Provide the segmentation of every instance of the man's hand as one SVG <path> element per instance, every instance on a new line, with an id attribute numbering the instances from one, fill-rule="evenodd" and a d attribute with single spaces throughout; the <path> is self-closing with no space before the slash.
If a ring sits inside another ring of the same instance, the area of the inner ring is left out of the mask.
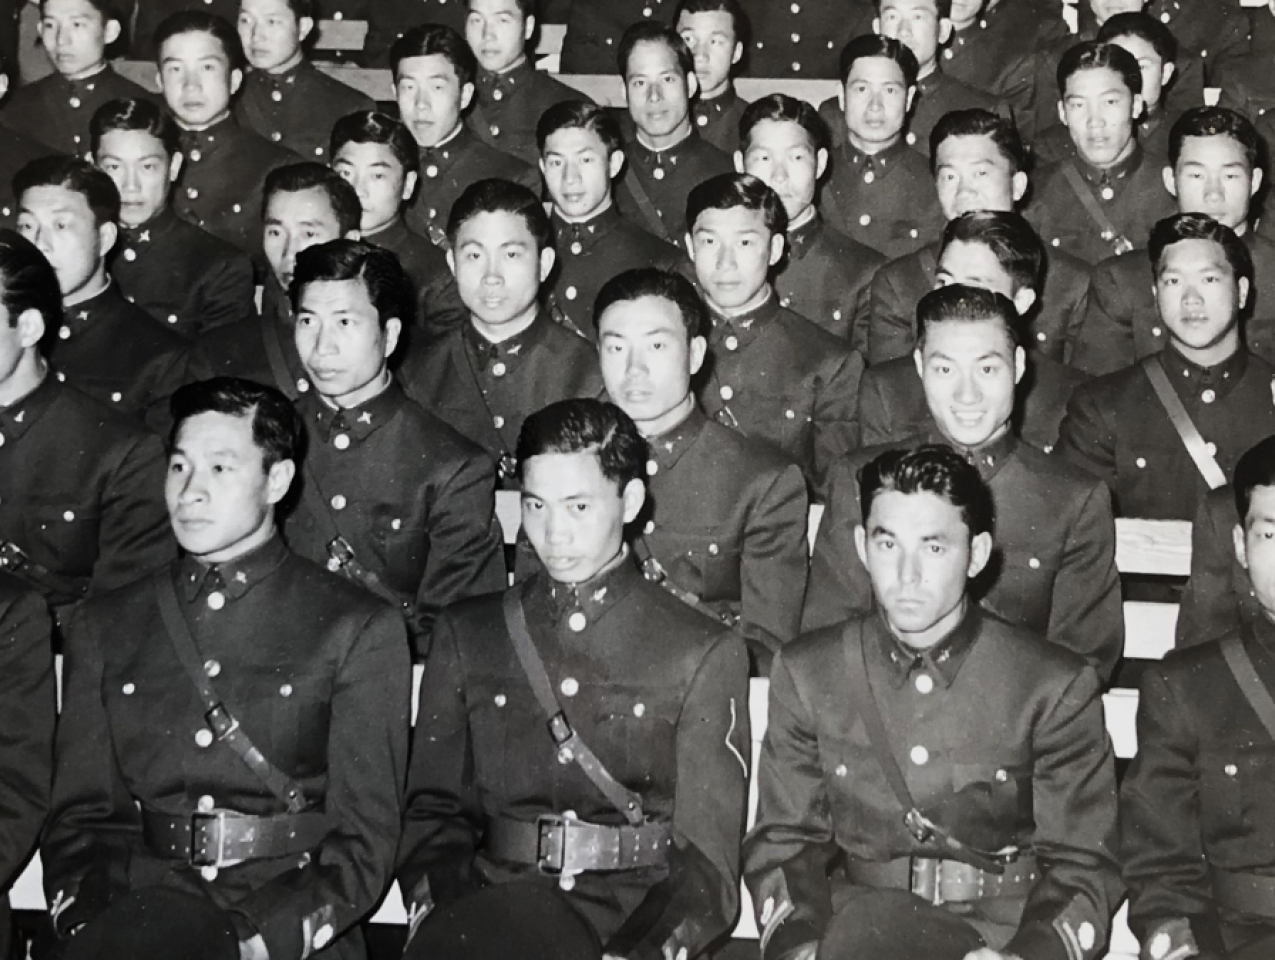
<path id="1" fill-rule="evenodd" d="M 258 934 L 249 940 L 240 942 L 239 956 L 241 960 L 269 960 L 268 950 L 262 936 Z"/>
<path id="2" fill-rule="evenodd" d="M 1010 954 L 984 947 L 966 954 L 963 960 L 1022 960 L 1015 955 Z"/>

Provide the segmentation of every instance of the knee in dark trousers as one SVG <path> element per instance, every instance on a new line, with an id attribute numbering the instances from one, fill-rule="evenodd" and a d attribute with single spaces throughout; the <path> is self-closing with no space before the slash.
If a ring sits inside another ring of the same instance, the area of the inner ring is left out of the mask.
<path id="1" fill-rule="evenodd" d="M 967 953 L 985 946 L 984 938 L 973 927 L 958 916 L 926 902 L 906 891 L 892 890 L 872 890 L 853 896 L 836 914 L 826 930 L 818 951 L 819 960 L 961 960 Z"/>
<path id="2" fill-rule="evenodd" d="M 601 960 L 602 948 L 592 927 L 557 890 L 545 884 L 523 882 L 495 886 L 437 909 L 427 917 L 406 947 L 402 960 Z"/>
<path id="3" fill-rule="evenodd" d="M 150 888 L 135 892 L 114 902 L 73 936 L 59 954 L 62 960 L 239 960 L 239 941 L 230 915 L 203 896 L 186 892 L 161 888 Z"/>

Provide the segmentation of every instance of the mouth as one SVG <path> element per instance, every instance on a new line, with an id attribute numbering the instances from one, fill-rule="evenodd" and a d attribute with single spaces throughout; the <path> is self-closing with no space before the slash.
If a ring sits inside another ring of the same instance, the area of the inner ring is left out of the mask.
<path id="1" fill-rule="evenodd" d="M 626 401 L 635 405 L 644 403 L 649 401 L 653 395 L 653 391 L 648 388 L 640 387 L 624 388 L 623 396 Z"/>
<path id="2" fill-rule="evenodd" d="M 952 410 L 951 414 L 956 423 L 961 426 L 968 427 L 975 427 L 981 424 L 987 415 L 982 411 L 973 412 Z"/>
<path id="3" fill-rule="evenodd" d="M 309 373 L 311 377 L 317 380 L 326 382 L 341 376 L 342 371 L 335 368 L 310 368 Z"/>

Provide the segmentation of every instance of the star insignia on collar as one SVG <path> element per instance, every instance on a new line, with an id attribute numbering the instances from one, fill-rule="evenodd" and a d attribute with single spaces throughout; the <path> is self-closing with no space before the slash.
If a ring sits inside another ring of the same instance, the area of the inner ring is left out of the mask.
<path id="1" fill-rule="evenodd" d="M 147 243 L 151 241 L 150 232 L 149 229 L 143 231 L 139 236 L 138 240 L 142 243 Z"/>
<path id="2" fill-rule="evenodd" d="M 517 356 L 520 352 L 522 345 L 521 343 L 511 346 L 507 351 L 510 356 Z"/>
<path id="3" fill-rule="evenodd" d="M 81 310 L 77 315 L 77 319 L 82 320 L 89 320 L 89 310 Z"/>
<path id="4" fill-rule="evenodd" d="M 25 414 L 25 410 L 23 410 L 18 412 L 14 418 L 16 422 L 20 423 L 24 421 Z M 1273 382 L 1273 390 L 1275 390 L 1275 382 Z"/>
<path id="5" fill-rule="evenodd" d="M 673 451 L 675 445 L 673 441 L 665 441 L 663 445 L 666 451 L 670 453 Z"/>
<path id="6" fill-rule="evenodd" d="M 234 578 L 237 583 L 246 584 L 248 579 L 246 573 L 241 570 L 236 573 Z"/>
<path id="7" fill-rule="evenodd" d="M 369 411 L 365 411 L 358 417 L 358 422 L 364 424 L 372 424 L 372 416 Z"/>

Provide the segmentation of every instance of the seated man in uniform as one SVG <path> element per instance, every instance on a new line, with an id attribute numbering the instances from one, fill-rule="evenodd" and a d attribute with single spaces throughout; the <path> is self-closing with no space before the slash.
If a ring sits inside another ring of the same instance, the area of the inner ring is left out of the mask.
<path id="1" fill-rule="evenodd" d="M 701 137 L 692 119 L 691 103 L 700 88 L 692 54 L 684 39 L 663 23 L 640 21 L 626 31 L 618 49 L 618 64 L 624 81 L 628 116 L 635 129 L 626 147 L 627 162 L 617 202 L 623 216 L 664 240 L 676 244 L 686 231 L 686 201 L 691 189 L 711 177 L 731 170 L 731 157 Z"/>
<path id="2" fill-rule="evenodd" d="M 800 468 L 772 447 L 711 420 L 700 410 L 690 384 L 706 360 L 708 316 L 692 283 L 678 274 L 647 268 L 620 273 L 603 287 L 595 307 L 601 369 L 608 396 L 632 418 L 650 446 L 647 485 L 650 494 L 633 547 L 649 578 L 662 581 L 677 596 L 739 629 L 762 676 L 767 674 L 772 653 L 796 636 L 806 586 L 808 497 Z"/>
<path id="3" fill-rule="evenodd" d="M 191 340 L 210 328 L 241 319 L 254 313 L 254 278 L 252 261 L 243 251 L 178 217 L 171 205 L 172 188 L 185 160 L 178 128 L 173 119 L 151 100 L 125 99 L 107 102 L 96 112 L 90 125 L 92 161 L 114 181 L 120 194 L 120 235 L 110 261 L 111 274 L 125 296 L 159 322 Z"/>
<path id="4" fill-rule="evenodd" d="M 597 358 L 588 341 L 552 320 L 540 305 L 539 293 L 555 262 L 550 222 L 537 196 L 525 187 L 502 180 L 481 180 L 469 187 L 453 205 L 448 223 L 448 263 L 456 277 L 460 296 L 468 311 L 468 321 L 422 351 L 408 355 L 400 364 L 399 375 L 407 395 L 472 441 L 483 447 L 499 465 L 501 481 L 508 487 L 516 484 L 517 466 L 513 456 L 521 420 L 545 405 L 566 398 L 599 396 L 602 387 Z"/>
<path id="5" fill-rule="evenodd" d="M 1272 820 L 1265 814 L 1273 788 L 1268 763 L 1275 746 L 1275 714 L 1270 705 L 1275 686 L 1275 558 L 1271 533 L 1275 530 L 1275 438 L 1266 438 L 1244 454 L 1235 467 L 1231 511 L 1233 552 L 1245 573 L 1258 613 L 1221 636 L 1220 641 L 1169 652 L 1161 663 L 1150 662 L 1140 684 L 1137 721 L 1138 751 L 1121 787 L 1122 857 L 1130 898 L 1129 922 L 1147 957 L 1198 957 L 1204 960 L 1264 960 L 1275 952 L 1275 892 L 1272 888 Z"/>
<path id="6" fill-rule="evenodd" d="M 914 53 L 900 41 L 876 35 L 864 35 L 850 42 L 842 52 L 842 85 L 838 95 L 844 114 L 847 141 L 834 152 L 832 173 L 822 190 L 821 209 L 832 226 L 890 259 L 905 255 L 932 241 L 941 230 L 942 214 L 934 194 L 927 162 L 919 152 L 910 149 L 904 137 L 905 120 L 916 96 L 918 65 Z"/>
<path id="7" fill-rule="evenodd" d="M 536 934 L 592 941 L 592 948 L 571 956 L 620 960 L 698 956 L 733 923 L 739 902 L 738 844 L 747 807 L 748 695 L 746 651 L 738 636 L 643 577 L 623 536 L 643 507 L 649 452 L 634 423 L 614 406 L 592 399 L 557 402 L 527 417 L 517 445 L 524 529 L 544 569 L 506 592 L 458 603 L 440 617 L 419 695 L 420 710 L 407 786 L 407 807 L 397 875 L 414 931 L 405 958 L 467 960 L 564 956 L 553 949 L 522 954 L 511 943 Z M 519 904 L 538 897 L 549 902 L 547 909 L 515 926 L 505 919 Z"/>
<path id="8" fill-rule="evenodd" d="M 781 94 L 770 94 L 749 105 L 740 124 L 741 150 L 736 153 L 736 169 L 765 181 L 782 200 L 787 217 L 786 255 L 777 268 L 773 284 L 782 304 L 862 351 L 867 327 L 867 299 L 871 277 L 886 260 L 881 254 L 828 225 L 815 205 L 817 189 L 829 166 L 828 129 L 809 102 Z"/>
<path id="9" fill-rule="evenodd" d="M 238 33 L 248 65 L 234 105 L 234 116 L 243 127 L 310 160 L 328 161 L 329 135 L 336 120 L 350 113 L 374 107 L 370 98 L 319 70 L 304 56 L 303 45 L 315 26 L 311 0 L 241 0 L 237 20 Z"/>
<path id="10" fill-rule="evenodd" d="M 1164 183 L 1182 213 L 1205 214 L 1232 229 L 1244 243 L 1254 264 L 1253 286 L 1244 315 L 1244 338 L 1249 351 L 1275 363 L 1275 242 L 1258 234 L 1249 223 L 1256 217 L 1256 199 L 1265 182 L 1265 161 L 1261 138 L 1248 119 L 1226 108 L 1201 106 L 1184 114 L 1173 126 Z M 1072 364 L 1094 375 L 1112 373 L 1162 349 L 1167 333 L 1157 314 L 1154 285 L 1146 282 L 1145 261 L 1140 254 L 1106 259 L 1093 270 L 1089 303 L 1072 353 Z"/>
<path id="11" fill-rule="evenodd" d="M 802 0 L 798 3 L 784 3 L 773 0 L 741 0 L 749 17 L 753 39 L 746 65 L 749 76 L 759 78 L 784 78 L 802 80 L 826 80 L 839 78 L 839 53 L 850 39 L 871 32 L 875 8 L 873 0 Z"/>
<path id="12" fill-rule="evenodd" d="M 488 178 L 504 178 L 538 190 L 540 179 L 532 166 L 481 141 L 462 120 L 474 97 L 477 60 L 462 36 L 450 28 L 433 24 L 412 28 L 393 44 L 391 56 L 395 95 L 401 118 L 417 144 L 420 170 L 423 176 L 407 213 L 408 226 L 440 247 L 446 242 L 445 229 L 452 205 L 471 184 Z"/>
<path id="13" fill-rule="evenodd" d="M 55 71 L 45 78 L 17 87 L 7 101 L 0 117 L 7 128 L 43 144 L 48 152 L 85 156 L 90 148 L 89 121 L 100 106 L 116 98 L 153 99 L 153 94 L 115 72 L 107 60 L 106 49 L 120 37 L 123 23 L 110 0 L 41 0 L 38 34 Z"/>
<path id="14" fill-rule="evenodd" d="M 143 418 L 162 418 L 163 403 L 185 376 L 187 343 L 177 332 L 165 329 L 143 310 L 128 301 L 110 277 L 106 259 L 118 241 L 121 196 L 110 177 L 83 159 L 53 156 L 31 162 L 16 175 L 14 185 L 19 204 L 18 231 L 38 247 L 58 274 L 64 314 L 48 356 L 59 378 L 126 413 Z"/>
<path id="15" fill-rule="evenodd" d="M 646 266 L 672 269 L 683 261 L 680 250 L 622 217 L 616 207 L 614 182 L 625 162 L 619 125 L 608 109 L 576 99 L 550 107 L 540 119 L 536 137 L 541 151 L 540 167 L 552 205 L 551 218 L 558 257 L 548 296 L 552 310 L 573 330 L 594 339 L 593 305 L 600 288 L 612 277 L 625 270 Z"/>
<path id="16" fill-rule="evenodd" d="M 392 607 L 290 551 L 277 531 L 275 514 L 297 471 L 302 431 L 299 415 L 280 392 L 249 381 L 220 378 L 184 386 L 174 395 L 166 494 L 172 528 L 186 555 L 159 572 L 82 606 L 67 632 L 64 708 L 59 721 L 52 809 L 40 849 L 52 922 L 60 941 L 93 935 L 94 919 L 114 901 L 148 888 L 166 888 L 204 897 L 230 915 L 244 960 L 294 960 L 325 948 L 333 959 L 365 957 L 359 923 L 369 914 L 390 882 L 399 829 L 401 784 L 405 773 L 411 674 L 402 617 Z"/>
<path id="17" fill-rule="evenodd" d="M 748 173 L 718 176 L 694 188 L 688 200 L 686 215 L 690 230 L 686 240 L 701 291 L 710 312 L 709 369 L 698 388 L 707 414 L 751 437 L 769 442 L 801 466 L 814 499 L 821 500 L 826 471 L 837 458 L 857 446 L 857 395 L 864 362 L 857 352 L 810 321 L 780 305 L 768 277 L 783 255 L 786 214 L 777 193 Z"/>
<path id="18" fill-rule="evenodd" d="M 1275 432 L 1275 400 L 1272 393 L 1275 366 L 1250 352 L 1241 341 L 1240 318 L 1253 284 L 1253 265 L 1247 248 L 1233 230 L 1202 214 L 1180 214 L 1157 223 L 1148 246 L 1160 320 L 1169 333 L 1167 346 L 1140 362 L 1082 385 L 1073 394 L 1060 429 L 1058 452 L 1107 482 L 1113 492 L 1118 515 L 1148 519 L 1191 520 L 1206 489 L 1224 485 L 1240 455 L 1260 439 Z"/>
<path id="19" fill-rule="evenodd" d="M 748 20 L 738 0 L 680 0 L 674 18 L 674 26 L 692 52 L 700 92 L 692 107 L 695 125 L 703 138 L 724 152 L 732 153 L 739 148 L 741 118 L 748 103 L 737 95 L 732 78 L 733 68 L 740 63 L 748 37 Z"/>
<path id="20" fill-rule="evenodd" d="M 1022 321 L 1016 305 L 1000 293 L 957 283 L 927 293 L 917 307 L 919 334 L 914 360 L 933 425 L 909 439 L 863 449 L 835 464 L 829 483 L 827 507 L 815 543 L 802 623 L 805 630 L 826 626 L 874 609 L 868 573 L 855 556 L 855 530 L 861 526 L 859 469 L 885 451 L 925 442 L 946 443 L 964 454 L 977 469 L 991 492 L 997 520 L 997 564 L 976 580 L 975 587 L 985 606 L 997 615 L 1084 656 L 1103 678 L 1109 678 L 1121 655 L 1123 640 L 1121 593 L 1115 566 L 1115 530 L 1110 493 L 1100 480 L 1017 439 L 1013 427 L 1016 387 L 1026 373 L 1026 354 L 1020 341 Z"/>
<path id="21" fill-rule="evenodd" d="M 295 552 L 346 576 L 397 607 L 406 619 L 415 659 L 424 660 L 437 611 L 455 600 L 506 587 L 502 535 L 494 516 L 495 466 L 485 452 L 408 399 L 390 373 L 389 362 L 415 310 L 410 281 L 392 253 L 363 242 L 338 240 L 307 248 L 298 256 L 291 290 L 296 348 L 313 388 L 296 402 L 309 434 L 302 493 L 285 529 Z"/>
<path id="22" fill-rule="evenodd" d="M 1164 189 L 1158 163 L 1138 145 L 1134 123 L 1143 111 L 1141 72 L 1133 55 L 1118 45 L 1089 42 L 1073 45 L 1062 58 L 1057 71 L 1058 88 L 1062 93 L 1058 108 L 1060 120 L 1067 126 L 1076 153 L 1046 167 L 1039 175 L 1028 216 L 1044 241 L 1092 265 L 1114 254 L 1126 254 L 1141 245 L 1155 223 L 1172 212 L 1172 199 Z"/>
<path id="23" fill-rule="evenodd" d="M 856 551 L 867 569 L 879 610 L 804 635 L 780 651 L 771 672 L 769 717 L 758 773 L 760 799 L 755 827 L 744 844 L 744 872 L 761 928 L 763 960 L 858 957 L 940 960 L 1034 960 L 1052 957 L 1091 960 L 1101 957 L 1120 894 L 1114 760 L 1104 725 L 1099 678 L 1081 657 L 976 605 L 967 585 L 986 568 L 993 553 L 993 497 L 974 466 L 947 446 L 935 445 L 883 453 L 865 465 L 859 482 L 862 522 L 855 532 Z M 829 870 L 834 853 L 845 858 L 840 870 Z"/>

